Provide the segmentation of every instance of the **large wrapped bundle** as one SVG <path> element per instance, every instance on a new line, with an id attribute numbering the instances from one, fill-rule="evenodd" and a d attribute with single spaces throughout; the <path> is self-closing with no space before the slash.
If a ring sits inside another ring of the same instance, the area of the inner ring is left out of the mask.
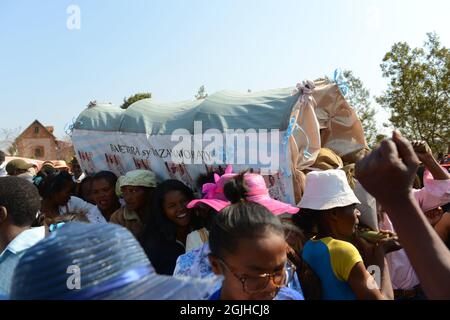
<path id="1" fill-rule="evenodd" d="M 337 85 L 318 86 L 313 82 L 305 82 L 294 88 L 285 88 L 253 93 L 242 93 L 223 91 L 210 95 L 206 99 L 174 103 L 158 103 L 151 99 L 138 101 L 125 110 L 112 106 L 97 105 L 84 110 L 75 122 L 72 137 L 78 159 L 84 171 L 89 174 L 104 170 L 112 171 L 119 175 L 135 169 L 151 169 L 160 180 L 171 178 L 179 179 L 196 191 L 200 191 L 195 182 L 198 176 L 209 171 L 223 172 L 227 164 L 232 164 L 235 173 L 246 168 L 259 173 L 265 177 L 271 196 L 281 201 L 294 204 L 300 200 L 304 181 L 302 170 L 313 164 L 321 147 L 320 122 L 324 126 L 327 111 L 334 118 L 334 112 L 341 114 L 342 103 L 336 108 L 332 103 L 334 98 L 339 97 Z M 335 146 L 342 151 L 350 145 L 340 143 L 342 135 L 335 124 L 327 125 L 331 133 L 326 140 L 330 149 Z M 315 96 L 323 104 L 316 105 Z M 321 116 L 316 117 L 317 110 Z"/>
<path id="2" fill-rule="evenodd" d="M 325 80 L 320 80 L 315 82 L 315 88 L 313 95 L 317 105 L 315 109 L 316 115 L 320 125 L 322 146 L 333 150 L 341 157 L 352 154 L 367 147 L 363 129 L 360 121 L 356 114 L 355 110 L 349 105 L 342 93 L 338 85 L 332 82 Z"/>

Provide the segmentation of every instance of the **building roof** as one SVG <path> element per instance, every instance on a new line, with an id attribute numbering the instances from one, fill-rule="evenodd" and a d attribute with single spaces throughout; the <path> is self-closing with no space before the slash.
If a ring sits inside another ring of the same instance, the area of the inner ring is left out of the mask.
<path id="1" fill-rule="evenodd" d="M 53 129 L 54 127 L 51 126 L 47 127 L 43 125 L 42 124 L 42 123 L 37 120 L 35 120 L 24 130 L 22 132 L 16 139 L 16 141 L 21 138 L 28 129 L 37 124 L 42 128 L 55 140 L 56 140 L 56 138 L 53 134 L 53 131 L 49 131 L 49 129 Z"/>

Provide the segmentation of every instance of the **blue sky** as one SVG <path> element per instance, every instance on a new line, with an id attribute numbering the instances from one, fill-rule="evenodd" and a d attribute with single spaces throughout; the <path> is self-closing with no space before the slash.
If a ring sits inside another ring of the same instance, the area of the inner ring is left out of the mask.
<path id="1" fill-rule="evenodd" d="M 313 79 L 325 75 L 331 75 L 336 68 L 353 70 L 371 91 L 372 95 L 378 94 L 387 86 L 379 66 L 384 55 L 396 41 L 405 41 L 414 46 L 422 46 L 427 32 L 436 31 L 444 45 L 450 46 L 449 0 L 316 0 L 312 1 L 294 0 L 132 0 L 128 1 L 108 0 L 67 0 L 40 1 L 0 0 L 0 128 L 24 128 L 37 118 L 45 125 L 55 125 L 57 137 L 63 137 L 64 127 L 81 112 L 91 99 L 120 105 L 123 98 L 136 92 L 150 91 L 156 101 L 191 100 L 202 83 L 210 93 L 225 89 L 245 91 L 249 88 L 253 91 L 291 86 L 307 78 Z M 80 7 L 81 29 L 69 30 L 66 25 L 68 17 L 67 8 L 72 4 Z M 386 113 L 380 109 L 377 117 L 380 123 L 386 119 Z"/>

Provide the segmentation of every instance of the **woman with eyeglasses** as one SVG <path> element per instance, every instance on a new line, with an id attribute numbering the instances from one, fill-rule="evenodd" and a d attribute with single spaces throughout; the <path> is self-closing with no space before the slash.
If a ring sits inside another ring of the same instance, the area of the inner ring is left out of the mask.
<path id="1" fill-rule="evenodd" d="M 247 192 L 242 175 L 225 184 L 224 191 L 226 196 L 233 204 L 221 210 L 219 214 L 214 217 L 209 236 L 209 244 L 211 252 L 209 258 L 214 273 L 224 277 L 221 287 L 211 296 L 210 300 L 282 300 L 287 299 L 304 300 L 303 295 L 286 287 L 294 275 L 295 268 L 287 259 L 287 245 L 285 239 L 284 230 L 280 220 L 262 205 L 244 200 Z"/>

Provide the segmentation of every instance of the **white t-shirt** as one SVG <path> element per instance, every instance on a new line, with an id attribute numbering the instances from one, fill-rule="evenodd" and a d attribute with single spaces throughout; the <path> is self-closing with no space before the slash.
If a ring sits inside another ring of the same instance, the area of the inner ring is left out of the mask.
<path id="1" fill-rule="evenodd" d="M 207 242 L 209 234 L 208 230 L 206 228 L 202 228 L 202 229 L 189 233 L 186 240 L 186 252 L 197 248 L 202 246 L 205 242 Z M 203 236 L 206 241 L 203 241 L 202 236 Z"/>
<path id="2" fill-rule="evenodd" d="M 72 176 L 73 182 L 77 183 L 81 183 L 85 178 L 86 177 L 85 173 L 82 173 L 78 179 L 76 179 L 74 175 L 73 178 Z"/>
<path id="3" fill-rule="evenodd" d="M 77 197 L 72 196 L 66 206 L 59 206 L 59 212 L 61 215 L 69 213 L 85 213 L 87 217 L 91 223 L 107 223 L 107 222 L 101 213 L 97 206 L 91 204 Z"/>

